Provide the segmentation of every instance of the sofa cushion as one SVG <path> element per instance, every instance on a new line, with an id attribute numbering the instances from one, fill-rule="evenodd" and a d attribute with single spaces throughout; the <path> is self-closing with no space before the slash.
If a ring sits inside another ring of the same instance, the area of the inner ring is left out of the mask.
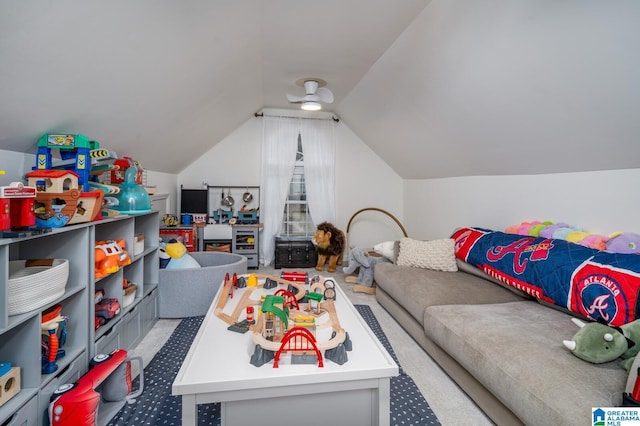
<path id="1" fill-rule="evenodd" d="M 396 263 L 400 266 L 407 266 L 452 272 L 458 271 L 457 265 L 455 260 L 454 245 L 454 240 L 450 239 L 444 239 L 425 241 L 421 241 L 403 237 L 400 241 L 400 245 Z"/>
<path id="2" fill-rule="evenodd" d="M 577 330 L 567 314 L 543 306 L 533 301 L 522 301 L 510 303 L 477 305 L 449 305 L 431 306 L 424 311 L 424 332 L 453 357 L 520 418 L 526 424 L 591 424 L 591 408 L 619 405 L 626 383 L 628 373 L 615 362 L 596 365 L 584 361 L 574 356 L 563 345 L 562 341 L 571 338 Z"/>
<path id="3" fill-rule="evenodd" d="M 422 325 L 424 316 L 424 309 L 429 306 L 445 304 L 488 303 L 499 303 L 523 300 L 521 297 L 499 286 L 479 277 L 463 272 L 446 272 L 427 269 L 418 269 L 406 266 L 399 266 L 388 263 L 378 263 L 374 271 L 375 283 L 400 304 Z"/>

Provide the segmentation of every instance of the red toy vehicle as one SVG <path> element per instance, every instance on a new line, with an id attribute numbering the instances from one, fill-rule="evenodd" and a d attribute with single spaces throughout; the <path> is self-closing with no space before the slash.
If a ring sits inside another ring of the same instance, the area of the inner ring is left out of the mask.
<path id="1" fill-rule="evenodd" d="M 48 410 L 49 421 L 52 426 L 72 425 L 77 426 L 90 426 L 107 423 L 108 419 L 97 419 L 101 404 L 105 403 L 122 402 L 126 400 L 131 401 L 142 393 L 144 380 L 143 362 L 141 357 L 127 358 L 127 350 L 117 349 L 108 355 L 97 355 L 92 359 L 90 370 L 74 384 L 65 384 L 58 387 L 52 395 Z M 140 388 L 132 394 L 131 364 L 134 360 L 140 363 Z"/>
<path id="2" fill-rule="evenodd" d="M 120 313 L 120 304 L 116 298 L 105 298 L 95 305 L 95 315 L 98 320 L 100 325 L 102 325 L 108 320 L 114 317 Z"/>
<path id="3" fill-rule="evenodd" d="M 304 282 L 305 284 L 309 284 L 308 275 L 306 272 L 288 271 L 283 271 L 281 274 L 281 278 L 288 281 L 299 282 Z"/>

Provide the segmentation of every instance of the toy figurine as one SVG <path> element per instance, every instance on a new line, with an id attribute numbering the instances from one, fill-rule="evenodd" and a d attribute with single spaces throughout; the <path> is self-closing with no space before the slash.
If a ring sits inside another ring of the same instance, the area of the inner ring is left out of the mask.
<path id="1" fill-rule="evenodd" d="M 572 318 L 573 322 L 581 328 L 571 340 L 565 340 L 563 343 L 575 356 L 589 362 L 597 364 L 609 362 L 618 358 L 622 358 L 620 365 L 628 371 L 640 349 L 640 320 L 636 320 L 619 327 L 615 327 L 597 322 L 586 323 L 576 318 Z"/>
<path id="2" fill-rule="evenodd" d="M 62 305 L 57 304 L 43 312 L 41 327 L 42 335 L 48 338 L 48 343 L 43 342 L 42 367 L 42 374 L 50 374 L 56 371 L 58 367 L 55 361 L 65 356 L 65 352 L 62 348 L 66 341 L 66 327 L 67 317 L 60 314 L 62 309 Z M 60 328 L 60 336 L 57 335 Z"/>

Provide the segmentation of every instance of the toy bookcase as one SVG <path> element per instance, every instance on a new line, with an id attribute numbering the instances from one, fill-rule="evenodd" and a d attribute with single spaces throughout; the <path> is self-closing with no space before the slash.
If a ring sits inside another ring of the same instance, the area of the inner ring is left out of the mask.
<path id="1" fill-rule="evenodd" d="M 0 406 L 0 424 L 10 423 L 34 414 L 37 408 L 37 424 L 43 424 L 50 396 L 59 385 L 74 382 L 88 370 L 89 361 L 95 354 L 116 348 L 131 349 L 151 328 L 157 319 L 157 306 L 159 213 L 153 212 L 147 214 L 121 217 L 57 228 L 51 232 L 22 238 L 0 239 L 0 361 L 20 367 L 20 392 Z M 36 258 L 69 259 L 69 274 L 64 293 L 61 297 L 37 310 L 9 316 L 8 289 L 9 261 Z M 62 314 L 68 316 L 65 356 L 57 360 L 58 369 L 50 374 L 41 374 L 41 312 L 57 303 L 63 304 Z M 98 280 L 94 279 L 94 249 L 96 240 L 125 239 L 127 250 L 133 253 L 135 234 L 144 234 L 144 250 L 137 255 L 131 255 L 132 263 L 121 268 L 118 272 Z M 123 298 L 122 283 L 124 277 L 138 285 L 134 301 L 96 331 L 94 327 L 94 293 L 96 288 L 104 288 L 106 297 L 116 297 L 121 303 Z M 28 417 L 32 425 L 34 417 Z M 121 407 L 113 406 L 114 411 Z"/>
<path id="2" fill-rule="evenodd" d="M 97 288 L 104 290 L 105 298 L 117 298 L 120 305 L 120 312 L 97 329 L 91 328 L 90 332 L 91 340 L 90 356 L 100 353 L 107 353 L 116 348 L 130 348 L 136 345 L 155 322 L 149 318 L 157 318 L 157 309 L 149 309 L 149 305 L 145 303 L 143 308 L 141 303 L 144 298 L 152 298 L 154 303 L 150 306 L 155 307 L 156 289 L 158 281 L 159 260 L 157 251 L 159 238 L 159 217 L 157 213 L 134 216 L 134 220 L 124 221 L 111 221 L 95 227 L 95 236 L 94 241 L 114 239 L 125 239 L 126 249 L 131 259 L 131 263 L 123 266 L 116 272 L 100 279 L 93 279 L 92 299 Z M 133 303 L 125 307 L 123 303 L 123 278 L 137 285 L 136 293 Z M 133 251 L 137 234 L 144 234 L 144 250 L 139 254 L 134 256 Z M 95 305 L 90 304 L 91 318 L 95 316 Z"/>

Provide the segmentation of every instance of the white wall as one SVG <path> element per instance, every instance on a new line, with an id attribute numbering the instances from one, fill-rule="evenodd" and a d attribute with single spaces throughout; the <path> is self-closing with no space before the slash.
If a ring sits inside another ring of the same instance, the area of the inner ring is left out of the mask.
<path id="1" fill-rule="evenodd" d="M 403 208 L 402 204 L 403 190 L 403 180 L 360 139 L 355 135 L 347 125 L 341 122 L 337 127 L 336 162 L 336 210 L 337 225 L 346 232 L 348 223 L 354 214 L 363 208 L 374 207 L 382 209 L 390 213 L 402 222 Z M 350 244 L 359 247 L 370 247 L 379 242 L 401 238 L 402 234 L 400 229 L 392 220 L 382 213 L 368 211 L 357 215 L 351 224 L 348 235 Z"/>
<path id="2" fill-rule="evenodd" d="M 637 196 L 637 184 L 640 180 L 640 169 L 537 175 L 465 177 L 427 180 L 406 180 L 404 186 L 404 224 L 411 237 L 421 239 L 441 238 L 450 235 L 454 228 L 462 226 L 477 226 L 502 231 L 508 226 L 534 220 L 564 222 L 583 228 L 587 231 L 606 234 L 617 231 L 640 232 L 638 217 L 640 202 Z"/>
<path id="3" fill-rule="evenodd" d="M 22 181 L 24 184 L 23 176 L 35 166 L 35 155 L 3 150 L 0 149 L 0 170 L 4 170 L 5 174 L 0 176 L 0 185 L 7 185 L 12 182 Z"/>
<path id="4" fill-rule="evenodd" d="M 177 174 L 172 174 L 152 171 L 148 170 L 147 173 L 147 185 L 152 186 L 156 186 L 155 194 L 168 194 L 167 205 L 167 213 L 176 213 L 175 206 L 177 195 Z"/>
<path id="5" fill-rule="evenodd" d="M 402 179 L 353 133 L 345 123 L 341 121 L 336 126 L 336 225 L 345 231 L 350 218 L 360 209 L 366 207 L 379 207 L 400 218 L 402 214 Z M 185 188 L 201 188 L 204 181 L 213 186 L 233 186 L 260 185 L 261 144 L 262 138 L 262 118 L 251 118 L 178 175 L 178 187 L 183 184 Z M 350 242 L 362 247 L 368 247 L 378 242 L 400 237 L 399 230 L 393 221 L 378 213 L 358 215 L 350 228 Z"/>
<path id="6" fill-rule="evenodd" d="M 262 130 L 262 118 L 251 118 L 178 174 L 178 188 L 181 184 L 186 188 L 201 188 L 204 181 L 215 186 L 257 186 L 260 182 L 260 169 Z"/>

